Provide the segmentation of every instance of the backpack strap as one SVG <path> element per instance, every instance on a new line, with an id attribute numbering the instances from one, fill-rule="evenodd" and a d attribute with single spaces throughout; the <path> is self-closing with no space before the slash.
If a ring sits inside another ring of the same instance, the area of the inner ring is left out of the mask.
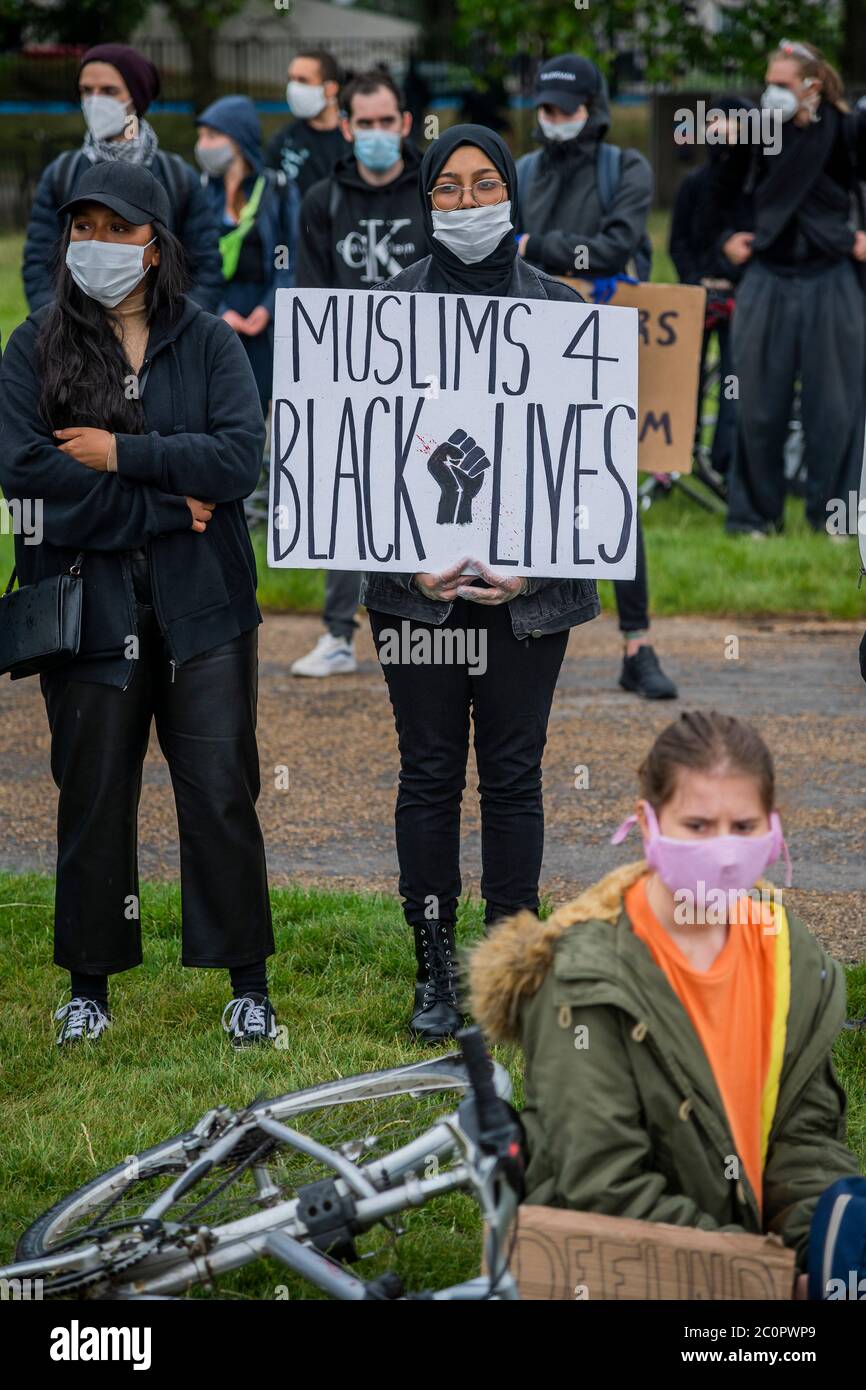
<path id="1" fill-rule="evenodd" d="M 52 165 L 51 188 L 55 208 L 58 209 L 71 199 L 77 179 L 78 163 L 81 156 L 81 149 L 63 151 L 55 160 Z"/>
<path id="2" fill-rule="evenodd" d="M 599 199 L 603 213 L 607 214 L 614 202 L 620 179 L 622 159 L 622 151 L 620 147 L 601 140 L 598 146 L 597 155 L 597 183 Z"/>
<path id="3" fill-rule="evenodd" d="M 340 206 L 341 198 L 341 194 L 339 185 L 336 179 L 332 177 L 329 186 L 328 213 L 328 218 L 332 225 L 335 220 Z"/>
<path id="4" fill-rule="evenodd" d="M 524 155 L 519 158 L 516 165 L 517 175 L 517 183 L 518 205 L 522 204 L 530 182 L 538 166 L 541 155 L 541 150 L 535 150 Z"/>
<path id="5" fill-rule="evenodd" d="M 187 164 L 179 155 L 158 149 L 154 160 L 158 165 L 158 173 L 154 170 L 165 186 L 168 195 L 173 217 L 173 226 L 171 230 L 177 234 L 177 229 L 185 221 L 190 195 L 190 183 Z"/>

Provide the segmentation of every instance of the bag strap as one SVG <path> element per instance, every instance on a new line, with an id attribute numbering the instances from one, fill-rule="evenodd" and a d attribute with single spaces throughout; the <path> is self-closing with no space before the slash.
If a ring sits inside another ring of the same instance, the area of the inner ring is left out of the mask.
<path id="1" fill-rule="evenodd" d="M 85 556 L 84 552 L 80 552 L 69 569 L 68 573 L 75 576 L 79 575 L 83 566 Z M 17 576 L 17 565 L 14 566 L 7 584 L 2 596 L 4 598 L 8 596 L 13 589 Z"/>
<path id="2" fill-rule="evenodd" d="M 63 151 L 55 160 L 52 175 L 52 192 L 55 208 L 59 208 L 71 199 L 73 194 L 78 163 L 81 153 L 80 149 Z"/>
<path id="3" fill-rule="evenodd" d="M 614 202 L 620 178 L 622 152 L 621 147 L 602 141 L 598 144 L 597 159 L 597 176 L 598 194 L 603 213 L 607 214 Z"/>
<path id="4" fill-rule="evenodd" d="M 540 149 L 524 154 L 517 162 L 517 181 L 518 203 L 522 204 L 531 178 L 537 167 L 541 153 Z"/>

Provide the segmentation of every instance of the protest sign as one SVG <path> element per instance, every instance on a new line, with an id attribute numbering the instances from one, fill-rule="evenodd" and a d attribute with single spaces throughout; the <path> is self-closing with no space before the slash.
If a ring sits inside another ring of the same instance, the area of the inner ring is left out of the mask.
<path id="1" fill-rule="evenodd" d="M 631 284 L 619 282 L 610 304 L 636 308 L 639 315 L 639 400 L 638 467 L 643 472 L 691 472 L 698 406 L 701 348 L 704 329 L 706 291 L 702 286 L 647 283 Z M 581 279 L 561 277 L 588 299 L 593 286 Z"/>
<path id="2" fill-rule="evenodd" d="M 796 1271 L 794 1253 L 775 1236 L 713 1231 L 579 1211 L 524 1204 L 518 1211 L 516 1238 L 509 1264 L 523 1300 L 744 1300 L 755 1301 L 791 1299 Z"/>
<path id="3" fill-rule="evenodd" d="M 633 309 L 495 297 L 336 290 L 278 291 L 276 315 L 268 562 L 272 566 L 403 572 L 439 572 L 468 555 L 507 575 L 631 579 L 635 572 L 638 315 Z"/>

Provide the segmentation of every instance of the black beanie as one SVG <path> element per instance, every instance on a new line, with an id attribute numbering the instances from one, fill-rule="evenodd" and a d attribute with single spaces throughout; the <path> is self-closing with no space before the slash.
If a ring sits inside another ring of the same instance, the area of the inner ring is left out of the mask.
<path id="1" fill-rule="evenodd" d="M 136 114 L 142 117 L 161 90 L 159 74 L 154 64 L 135 49 L 127 45 L 116 43 L 107 43 L 95 46 L 85 53 L 80 65 L 79 74 L 85 65 L 92 62 L 103 62 L 114 66 L 122 76 L 131 96 Z"/>

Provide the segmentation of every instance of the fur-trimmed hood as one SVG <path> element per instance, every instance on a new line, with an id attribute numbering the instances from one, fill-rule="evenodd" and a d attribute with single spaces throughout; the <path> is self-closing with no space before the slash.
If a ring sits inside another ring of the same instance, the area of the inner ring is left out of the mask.
<path id="1" fill-rule="evenodd" d="M 539 989 L 552 963 L 558 942 L 568 928 L 577 923 L 599 921 L 615 925 L 623 912 L 623 895 L 648 869 L 644 859 L 614 870 L 542 922 L 530 911 L 523 911 L 503 921 L 470 953 L 468 967 L 471 1007 L 474 1018 L 493 1042 L 512 1041 L 517 1037 L 519 1013 L 522 1003 Z"/>

